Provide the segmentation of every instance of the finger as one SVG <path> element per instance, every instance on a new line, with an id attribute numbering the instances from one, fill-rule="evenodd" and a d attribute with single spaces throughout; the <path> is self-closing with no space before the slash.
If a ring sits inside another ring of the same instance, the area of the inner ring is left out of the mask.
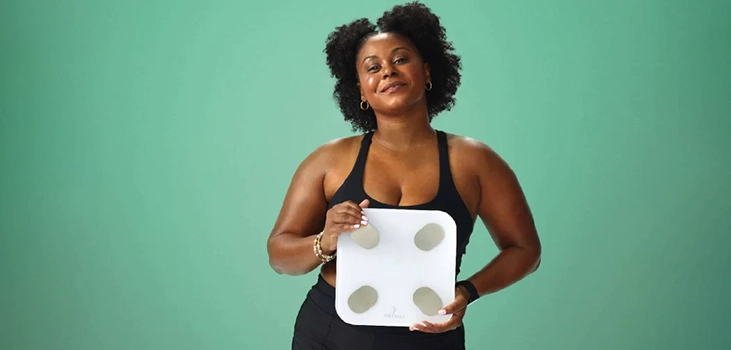
<path id="1" fill-rule="evenodd" d="M 365 212 L 362 208 L 367 208 L 371 202 L 367 199 L 365 199 L 358 204 L 352 201 L 347 201 L 340 204 L 341 208 L 353 208 L 353 210 L 363 216 L 365 216 Z"/>
<path id="2" fill-rule="evenodd" d="M 361 224 L 367 224 L 368 220 L 367 216 L 362 208 L 354 204 L 353 208 L 349 207 L 348 208 L 347 212 L 352 215 L 356 217 L 357 219 L 361 221 L 365 221 L 366 222 Z"/>
<path id="3" fill-rule="evenodd" d="M 453 314 L 462 310 L 466 308 L 468 301 L 463 292 L 462 287 L 457 287 L 455 290 L 455 296 L 453 301 L 449 304 L 445 306 L 438 311 L 438 314 L 441 315 Z"/>
<path id="4" fill-rule="evenodd" d="M 453 314 L 464 309 L 467 305 L 467 301 L 463 298 L 458 296 L 453 302 L 445 306 L 438 311 L 439 316 L 440 315 L 444 315 Z"/>
<path id="5" fill-rule="evenodd" d="M 362 215 L 360 210 L 355 208 L 341 205 L 336 206 L 338 207 L 334 207 L 327 212 L 327 220 L 334 221 L 343 221 L 345 217 L 350 216 L 358 217 Z"/>
<path id="6" fill-rule="evenodd" d="M 338 224 L 350 225 L 355 228 L 359 228 L 360 226 L 364 226 L 368 224 L 368 219 L 364 215 L 360 215 L 356 216 L 349 214 L 344 214 L 338 218 L 333 220 L 333 223 Z"/>
<path id="7" fill-rule="evenodd" d="M 449 321 L 442 323 L 435 324 L 425 321 L 424 323 L 431 332 L 440 333 L 456 329 L 461 325 L 461 317 L 452 317 Z"/>
<path id="8" fill-rule="evenodd" d="M 363 215 L 358 213 L 354 213 L 351 211 L 346 212 L 341 212 L 335 215 L 333 219 L 333 223 L 344 224 L 349 224 L 353 225 L 358 224 L 362 224 L 363 219 Z"/>
<path id="9" fill-rule="evenodd" d="M 362 225 L 358 224 L 351 224 L 348 223 L 344 224 L 337 224 L 336 226 L 338 230 L 337 234 L 343 233 L 346 232 L 350 232 L 358 229 Z"/>
<path id="10" fill-rule="evenodd" d="M 361 208 L 357 206 L 357 204 L 350 202 L 352 203 L 343 203 L 340 205 L 334 208 L 337 213 L 351 213 L 356 215 L 362 212 Z"/>
<path id="11" fill-rule="evenodd" d="M 332 224 L 324 231 L 325 233 L 323 241 L 327 240 L 331 241 L 338 238 L 340 234 L 344 233 L 348 233 L 357 230 L 362 225 L 358 224 Z"/>
<path id="12" fill-rule="evenodd" d="M 445 328 L 445 324 L 435 324 L 425 321 L 424 321 L 421 328 L 422 332 L 431 333 L 441 333 L 449 329 Z"/>
<path id="13" fill-rule="evenodd" d="M 427 321 L 423 321 L 422 323 L 416 324 L 411 326 L 410 329 L 415 331 L 419 331 L 427 333 L 440 333 L 446 330 L 446 329 L 445 325 L 449 326 L 445 323 L 446 324 L 434 324 Z"/>
<path id="14" fill-rule="evenodd" d="M 354 204 L 352 206 L 348 205 L 349 206 L 344 206 L 338 209 L 337 213 L 341 215 L 347 215 L 351 216 L 359 222 L 362 221 L 367 221 L 367 219 L 364 212 L 363 212 L 361 208 Z"/>
<path id="15" fill-rule="evenodd" d="M 353 201 L 346 201 L 340 204 L 340 206 L 344 208 L 347 207 L 347 208 L 351 208 L 359 212 L 362 212 L 362 207 L 357 203 Z M 362 201 L 361 204 L 363 203 Z"/>
<path id="16" fill-rule="evenodd" d="M 420 324 L 415 324 L 410 327 L 410 330 L 413 331 L 418 331 L 422 332 L 433 333 L 433 331 L 429 330 L 428 326 L 424 323 L 418 323 Z"/>

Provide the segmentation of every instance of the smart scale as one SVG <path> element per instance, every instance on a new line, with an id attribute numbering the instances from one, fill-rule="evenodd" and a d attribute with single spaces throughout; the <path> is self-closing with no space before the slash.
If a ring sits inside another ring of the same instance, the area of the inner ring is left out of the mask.
<path id="1" fill-rule="evenodd" d="M 407 327 L 424 321 L 439 323 L 448 321 L 452 315 L 438 315 L 438 309 L 454 301 L 456 270 L 456 224 L 451 216 L 444 211 L 428 210 L 364 208 L 369 223 L 354 231 L 341 234 L 338 239 L 337 251 L 335 307 L 338 314 L 346 323 L 354 325 Z"/>

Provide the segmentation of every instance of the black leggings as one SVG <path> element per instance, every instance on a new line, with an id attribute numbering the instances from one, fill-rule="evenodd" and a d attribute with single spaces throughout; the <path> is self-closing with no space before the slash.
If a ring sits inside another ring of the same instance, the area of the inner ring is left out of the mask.
<path id="1" fill-rule="evenodd" d="M 454 350 L 465 349 L 465 339 L 464 326 L 448 332 L 437 334 L 411 331 L 406 327 L 391 327 L 355 326 L 345 323 L 337 314 L 335 308 L 335 289 L 331 286 L 318 274 L 318 281 L 310 290 L 298 313 L 295 324 L 292 345 L 292 350 L 360 350 L 371 349 L 386 350 L 393 349 L 406 350 L 415 349 Z"/>

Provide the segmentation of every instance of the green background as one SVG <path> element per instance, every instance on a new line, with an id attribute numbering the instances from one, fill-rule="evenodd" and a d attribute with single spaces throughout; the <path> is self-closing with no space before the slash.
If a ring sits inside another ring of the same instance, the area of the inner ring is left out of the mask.
<path id="1" fill-rule="evenodd" d="M 353 134 L 331 99 L 332 84 L 321 49 L 330 30 L 359 16 L 374 20 L 396 3 L 389 1 L 17 1 L 0 4 L 0 318 L 0 349 L 289 349 L 295 313 L 317 275 L 279 276 L 268 266 L 265 243 L 294 170 L 306 155 L 327 140 Z M 529 199 L 544 246 L 543 265 L 534 275 L 469 307 L 466 319 L 469 349 L 731 349 L 729 310 L 730 225 L 731 29 L 730 1 L 425 1 L 441 18 L 465 66 L 456 108 L 435 118 L 434 127 L 479 139 L 496 149 L 514 168 Z M 462 270 L 466 276 L 488 262 L 497 252 L 479 221 Z"/>

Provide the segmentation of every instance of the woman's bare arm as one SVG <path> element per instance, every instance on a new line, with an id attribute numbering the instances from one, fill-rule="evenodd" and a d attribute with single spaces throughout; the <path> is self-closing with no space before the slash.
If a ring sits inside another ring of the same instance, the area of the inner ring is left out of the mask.
<path id="1" fill-rule="evenodd" d="M 480 189 L 479 203 L 477 213 L 484 223 L 500 252 L 489 264 L 469 278 L 481 295 L 493 293 L 509 286 L 535 271 L 540 263 L 541 245 L 530 209 L 520 185 L 513 171 L 501 157 L 484 144 L 472 144 L 472 148 L 475 170 Z"/>
<path id="2" fill-rule="evenodd" d="M 320 232 L 324 225 L 328 204 L 325 197 L 323 185 L 329 159 L 328 149 L 332 145 L 326 145 L 317 149 L 304 160 L 297 169 L 293 177 L 285 197 L 278 217 L 267 241 L 267 248 L 270 266 L 279 274 L 300 275 L 308 273 L 316 268 L 320 264 L 320 260 L 314 255 L 313 248 L 314 236 Z"/>

